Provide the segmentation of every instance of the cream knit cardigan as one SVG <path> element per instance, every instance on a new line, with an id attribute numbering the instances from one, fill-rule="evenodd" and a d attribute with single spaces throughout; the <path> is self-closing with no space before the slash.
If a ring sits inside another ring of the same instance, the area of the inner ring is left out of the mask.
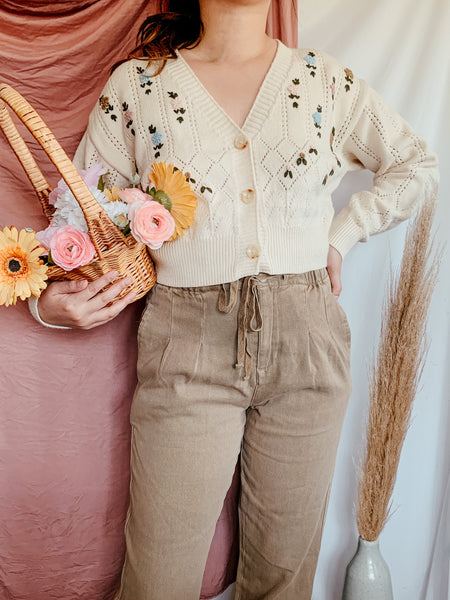
<path id="1" fill-rule="evenodd" d="M 332 245 L 344 256 L 355 243 L 392 227 L 412 214 L 422 202 L 435 193 L 437 180 L 436 158 L 422 138 L 363 81 L 324 52 L 306 49 L 290 49 L 278 41 L 277 52 L 242 129 L 231 119 L 208 92 L 182 57 L 169 61 L 160 75 L 151 76 L 144 61 L 131 60 L 121 65 L 112 75 L 90 117 L 88 128 L 76 154 L 75 163 L 81 169 L 101 161 L 109 170 L 109 185 L 127 186 L 131 177 L 138 171 L 145 189 L 153 161 L 172 163 L 188 175 L 199 201 L 194 225 L 184 236 L 152 252 L 159 283 L 176 286 L 196 286 L 223 283 L 256 273 L 299 273 L 326 266 L 328 245 Z M 345 208 L 335 217 L 331 197 L 346 171 L 363 167 L 374 172 L 373 188 L 353 194 Z"/>
<path id="2" fill-rule="evenodd" d="M 289 49 L 279 41 L 277 52 L 242 129 L 231 119 L 208 92 L 182 57 L 169 61 L 160 75 L 151 76 L 144 61 L 131 60 L 121 65 L 112 75 L 90 117 L 88 128 L 75 157 L 76 166 L 83 168 L 100 161 L 110 170 L 109 183 L 125 187 L 137 170 L 145 187 L 153 161 L 165 161 L 188 173 L 199 201 L 194 225 L 184 236 L 152 252 L 159 283 L 175 286 L 197 286 L 224 283 L 257 273 L 299 273 L 326 266 L 328 245 L 332 245 L 344 256 L 355 243 L 392 227 L 412 214 L 420 204 L 435 192 L 437 179 L 436 158 L 422 138 L 363 81 L 324 52 L 306 49 Z M 331 197 L 346 171 L 363 167 L 374 172 L 373 188 L 353 194 L 345 208 L 335 217 Z"/>

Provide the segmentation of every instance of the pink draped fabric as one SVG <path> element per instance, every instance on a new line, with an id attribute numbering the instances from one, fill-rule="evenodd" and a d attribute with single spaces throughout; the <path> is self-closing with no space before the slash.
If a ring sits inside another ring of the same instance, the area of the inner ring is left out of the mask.
<path id="1" fill-rule="evenodd" d="M 281 40 L 287 45 L 294 48 L 298 46 L 298 27 L 297 4 L 297 0 L 279 0 L 277 1 L 272 1 L 269 11 L 267 28 L 267 32 L 270 36 Z"/>
<path id="2" fill-rule="evenodd" d="M 25 302 L 14 308 L 0 308 L 0 600 L 111 600 L 119 582 L 124 550 L 123 528 L 128 502 L 129 476 L 129 409 L 135 384 L 136 334 L 142 303 L 135 303 L 111 323 L 90 331 L 56 331 L 40 327 L 29 314 Z M 68 154 L 72 156 L 86 126 L 88 115 L 108 77 L 109 67 L 133 46 L 138 26 L 155 8 L 155 3 L 142 0 L 60 0 L 49 3 L 42 0 L 3 0 L 0 6 L 0 80 L 10 84 L 29 100 L 53 131 Z M 46 223 L 33 190 L 4 139 L 0 133 L 0 225 L 42 228 Z M 239 483 L 235 476 L 218 523 L 205 573 L 201 597 L 211 598 L 219 594 L 234 578 L 237 555 L 237 525 L 236 506 Z M 271 10 L 271 32 L 293 46 L 296 42 L 297 21 L 282 3 Z M 47 179 L 54 185 L 59 177 L 31 136 L 24 134 Z M 278 25 L 286 20 L 287 28 Z"/>

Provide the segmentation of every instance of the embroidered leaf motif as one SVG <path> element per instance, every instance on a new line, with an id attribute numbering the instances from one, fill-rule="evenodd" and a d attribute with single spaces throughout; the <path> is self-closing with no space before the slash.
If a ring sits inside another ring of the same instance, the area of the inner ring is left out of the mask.
<path id="1" fill-rule="evenodd" d="M 164 143 L 163 144 L 164 134 L 161 132 L 157 131 L 156 127 L 151 124 L 148 128 L 151 135 L 151 139 L 153 144 L 153 148 L 155 152 L 155 158 L 157 158 L 161 155 L 160 150 L 163 147 Z"/>
<path id="2" fill-rule="evenodd" d="M 333 101 L 334 101 L 335 95 L 335 89 L 336 79 L 334 75 L 332 78 L 332 82 L 330 85 L 332 100 Z"/>
<path id="3" fill-rule="evenodd" d="M 181 115 L 177 117 L 177 121 L 181 124 L 184 120 L 183 115 L 186 111 L 184 103 L 178 93 L 172 91 L 168 91 L 168 94 L 171 99 L 171 102 L 173 113 Z"/>
<path id="4" fill-rule="evenodd" d="M 296 164 L 299 165 L 304 164 L 302 165 L 307 165 L 307 161 L 304 153 L 302 153 L 304 152 L 300 153 L 298 158 L 297 159 Z"/>
<path id="5" fill-rule="evenodd" d="M 315 77 L 315 72 L 317 68 L 315 55 L 314 53 L 310 51 L 304 58 L 304 59 L 306 63 L 306 68 L 309 69 L 309 72 L 312 77 Z"/>
<path id="6" fill-rule="evenodd" d="M 135 131 L 132 127 L 133 121 L 133 114 L 131 110 L 130 110 L 127 102 L 123 102 L 122 105 L 123 114 L 126 125 L 126 128 L 129 129 L 132 135 L 135 135 Z"/>
<path id="7" fill-rule="evenodd" d="M 294 78 L 291 83 L 287 88 L 288 94 L 289 92 L 288 96 L 292 101 L 293 99 L 292 106 L 297 109 L 299 105 L 297 101 L 298 100 L 300 99 L 299 91 L 299 87 L 300 81 L 298 78 Z"/>
<path id="8" fill-rule="evenodd" d="M 322 120 L 322 106 L 318 105 L 315 113 L 313 113 L 314 126 L 318 130 L 317 134 L 320 139 L 321 136 L 321 132 L 320 132 Z"/>
<path id="9" fill-rule="evenodd" d="M 288 177 L 292 179 L 293 177 L 292 171 L 289 169 L 287 169 L 284 173 L 284 177 L 286 178 Z"/>
<path id="10" fill-rule="evenodd" d="M 354 76 L 351 70 L 347 68 L 344 69 L 345 77 L 345 81 L 347 82 L 345 86 L 345 90 L 346 92 L 350 91 L 351 87 L 352 84 L 353 86 L 354 80 Z"/>
<path id="11" fill-rule="evenodd" d="M 145 89 L 145 94 L 150 94 L 151 92 L 151 87 L 153 83 L 153 81 L 151 81 L 151 75 L 147 72 L 141 67 L 137 66 L 136 69 L 139 76 L 140 86 L 141 88 Z"/>

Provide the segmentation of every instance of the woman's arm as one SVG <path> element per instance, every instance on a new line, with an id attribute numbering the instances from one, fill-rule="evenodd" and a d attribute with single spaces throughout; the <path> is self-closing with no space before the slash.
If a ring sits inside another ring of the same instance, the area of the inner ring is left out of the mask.
<path id="1" fill-rule="evenodd" d="M 334 63 L 335 83 L 334 133 L 332 141 L 332 149 L 343 168 L 352 170 L 365 167 L 374 173 L 373 187 L 353 194 L 349 202 L 333 220 L 329 234 L 329 242 L 343 257 L 357 241 L 367 241 L 371 236 L 390 229 L 414 214 L 421 204 L 436 198 L 438 179 L 437 158 L 424 139 L 390 106 L 365 81 L 355 78 L 350 71 Z"/>

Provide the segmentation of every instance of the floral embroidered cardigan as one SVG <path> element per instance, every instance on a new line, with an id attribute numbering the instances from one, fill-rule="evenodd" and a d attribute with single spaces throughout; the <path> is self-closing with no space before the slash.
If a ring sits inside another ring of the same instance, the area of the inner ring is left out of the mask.
<path id="1" fill-rule="evenodd" d="M 303 272 L 325 266 L 329 243 L 344 256 L 355 243 L 392 227 L 409 216 L 435 192 L 438 177 L 435 156 L 421 137 L 362 80 L 325 53 L 314 50 L 290 49 L 278 41 L 277 52 L 242 128 L 238 127 L 208 92 L 182 57 L 169 60 L 160 75 L 152 76 L 144 61 L 133 59 L 119 66 L 111 76 L 90 118 L 89 126 L 74 158 L 78 167 L 86 168 L 100 161 L 109 169 L 109 184 L 124 186 L 137 171 L 145 186 L 152 163 L 160 160 L 173 164 L 184 172 L 198 196 L 198 207 L 194 226 L 182 237 L 152 253 L 160 282 L 167 285 L 194 286 L 222 283 L 260 272 L 273 274 Z M 364 167 L 374 172 L 373 188 L 354 194 L 341 212 L 335 216 L 331 196 L 347 170 Z"/>

